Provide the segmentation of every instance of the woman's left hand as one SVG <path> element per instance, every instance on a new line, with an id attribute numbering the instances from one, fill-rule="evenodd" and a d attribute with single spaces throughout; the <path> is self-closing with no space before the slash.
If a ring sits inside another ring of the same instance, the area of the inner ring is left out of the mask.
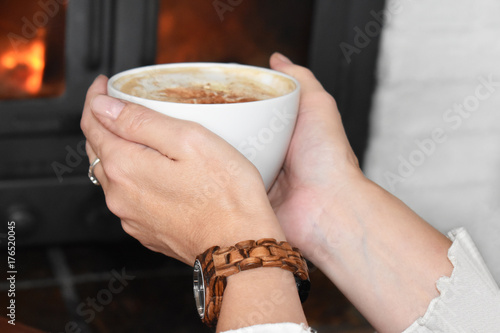
<path id="1" fill-rule="evenodd" d="M 88 91 L 81 122 L 81 127 L 87 139 L 87 153 L 91 162 L 99 157 L 101 162 L 96 165 L 94 172 L 104 191 L 109 209 L 122 220 L 123 229 L 151 250 L 158 251 L 192 265 L 196 256 L 213 245 L 228 246 L 243 240 L 273 237 L 279 240 L 285 240 L 284 235 L 269 203 L 261 177 L 255 167 L 234 148 L 218 136 L 196 123 L 172 118 L 138 105 L 117 100 L 106 95 L 107 78 L 99 76 Z"/>

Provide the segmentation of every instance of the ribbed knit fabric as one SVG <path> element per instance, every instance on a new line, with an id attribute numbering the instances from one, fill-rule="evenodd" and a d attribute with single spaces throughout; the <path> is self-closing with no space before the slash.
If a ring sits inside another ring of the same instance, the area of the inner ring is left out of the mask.
<path id="1" fill-rule="evenodd" d="M 292 323 L 278 323 L 274 324 L 257 325 L 244 328 L 236 330 L 227 331 L 223 333 L 310 333 L 313 331 L 304 324 L 301 325 Z"/>
<path id="2" fill-rule="evenodd" d="M 425 315 L 414 322 L 404 333 L 427 333 L 448 332 L 466 333 L 470 332 L 481 333 L 494 333 L 500 331 L 500 291 L 486 267 L 483 260 L 467 232 L 462 227 L 449 233 L 448 237 L 454 241 L 448 253 L 450 260 L 454 266 L 452 276 L 439 279 L 436 285 L 440 292 L 440 296 L 432 300 Z"/>

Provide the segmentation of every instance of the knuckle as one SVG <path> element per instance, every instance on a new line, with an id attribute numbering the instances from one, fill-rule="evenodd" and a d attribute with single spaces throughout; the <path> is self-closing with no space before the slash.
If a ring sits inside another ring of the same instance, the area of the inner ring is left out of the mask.
<path id="1" fill-rule="evenodd" d="M 354 153 L 350 156 L 352 156 L 353 163 L 355 167 L 359 168 L 360 167 L 359 160 L 355 154 Z"/>
<path id="2" fill-rule="evenodd" d="M 89 128 L 87 118 L 86 116 L 82 116 L 81 120 L 80 121 L 80 127 L 83 133 L 87 133 Z"/>
<path id="3" fill-rule="evenodd" d="M 120 218 L 124 218 L 126 215 L 126 204 L 114 194 L 112 193 L 107 195 L 106 194 L 105 201 L 106 199 L 106 204 L 108 208 L 112 213 Z"/>
<path id="4" fill-rule="evenodd" d="M 87 154 L 90 157 L 91 156 L 90 153 L 92 149 L 90 142 L 87 140 L 86 139 L 85 146 L 85 150 Z"/>
<path id="5" fill-rule="evenodd" d="M 182 145 L 184 149 L 193 150 L 197 149 L 201 144 L 207 140 L 207 129 L 201 125 L 197 123 L 193 122 L 189 122 L 188 125 L 182 127 L 177 134 L 178 134 L 178 140 Z"/>
<path id="6" fill-rule="evenodd" d="M 96 93 L 94 89 L 93 90 L 91 85 L 87 90 L 86 93 L 86 101 L 89 102 L 90 102 Z"/>
<path id="7" fill-rule="evenodd" d="M 136 133 L 146 126 L 151 122 L 152 118 L 151 118 L 149 110 L 145 109 L 142 107 L 133 107 L 127 106 L 129 115 L 126 127 L 126 130 L 132 133 Z"/>
<path id="8" fill-rule="evenodd" d="M 119 184 L 123 183 L 123 180 L 126 179 L 125 171 L 122 164 L 120 163 L 115 162 L 116 160 L 111 157 L 112 158 L 108 158 L 104 161 L 102 161 L 102 166 L 107 177 L 109 181 L 115 183 Z"/>
<path id="9" fill-rule="evenodd" d="M 301 76 L 315 77 L 311 70 L 309 68 L 301 66 L 297 66 L 296 71 L 297 69 L 298 74 L 303 75 Z"/>
<path id="10" fill-rule="evenodd" d="M 93 127 L 89 127 L 89 128 L 86 134 L 86 138 L 92 143 L 99 146 L 102 144 L 103 138 L 103 134 L 100 129 Z"/>
<path id="11" fill-rule="evenodd" d="M 296 78 L 300 79 L 300 78 L 308 80 L 308 81 L 313 79 L 316 80 L 314 73 L 308 68 L 300 66 L 295 66 L 294 70 L 293 68 L 292 76 L 296 77 Z"/>
<path id="12" fill-rule="evenodd" d="M 130 224 L 122 220 L 121 221 L 121 225 L 124 232 L 133 237 L 134 237 L 135 231 L 134 233 L 134 228 L 131 227 Z"/>
<path id="13" fill-rule="evenodd" d="M 324 99 L 325 103 L 328 103 L 328 106 L 337 109 L 338 107 L 336 101 L 333 96 L 326 91 L 322 90 L 324 91 L 319 92 L 320 96 L 323 96 L 320 98 Z"/>
<path id="14" fill-rule="evenodd" d="M 327 91 L 323 90 L 317 90 L 319 91 L 310 92 L 306 98 L 307 98 L 307 102 L 313 102 L 312 104 L 316 106 L 321 105 L 322 107 L 329 108 L 337 109 L 337 104 L 335 100 L 332 95 L 330 95 Z"/>

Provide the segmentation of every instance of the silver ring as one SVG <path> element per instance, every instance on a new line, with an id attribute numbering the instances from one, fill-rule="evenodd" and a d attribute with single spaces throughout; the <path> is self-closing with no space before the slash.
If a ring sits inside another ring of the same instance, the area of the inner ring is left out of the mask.
<path id="1" fill-rule="evenodd" d="M 89 167 L 88 174 L 88 176 L 92 183 L 97 186 L 100 186 L 100 183 L 94 174 L 94 169 L 96 165 L 100 162 L 100 158 L 97 157 Z"/>

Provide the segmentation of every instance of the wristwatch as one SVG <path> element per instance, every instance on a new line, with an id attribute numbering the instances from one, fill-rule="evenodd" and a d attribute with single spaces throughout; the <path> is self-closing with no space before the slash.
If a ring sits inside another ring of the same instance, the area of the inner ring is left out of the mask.
<path id="1" fill-rule="evenodd" d="M 271 238 L 266 238 L 255 241 L 249 240 L 240 242 L 233 246 L 222 248 L 218 246 L 213 246 L 197 257 L 194 264 L 193 283 L 194 296 L 197 310 L 200 317 L 205 324 L 211 327 L 216 326 L 221 308 L 223 295 L 227 282 L 227 277 L 242 271 L 262 267 L 279 267 L 293 273 L 295 278 L 301 302 L 306 300 L 311 286 L 306 261 L 297 248 L 292 248 L 286 241 L 278 242 Z"/>

